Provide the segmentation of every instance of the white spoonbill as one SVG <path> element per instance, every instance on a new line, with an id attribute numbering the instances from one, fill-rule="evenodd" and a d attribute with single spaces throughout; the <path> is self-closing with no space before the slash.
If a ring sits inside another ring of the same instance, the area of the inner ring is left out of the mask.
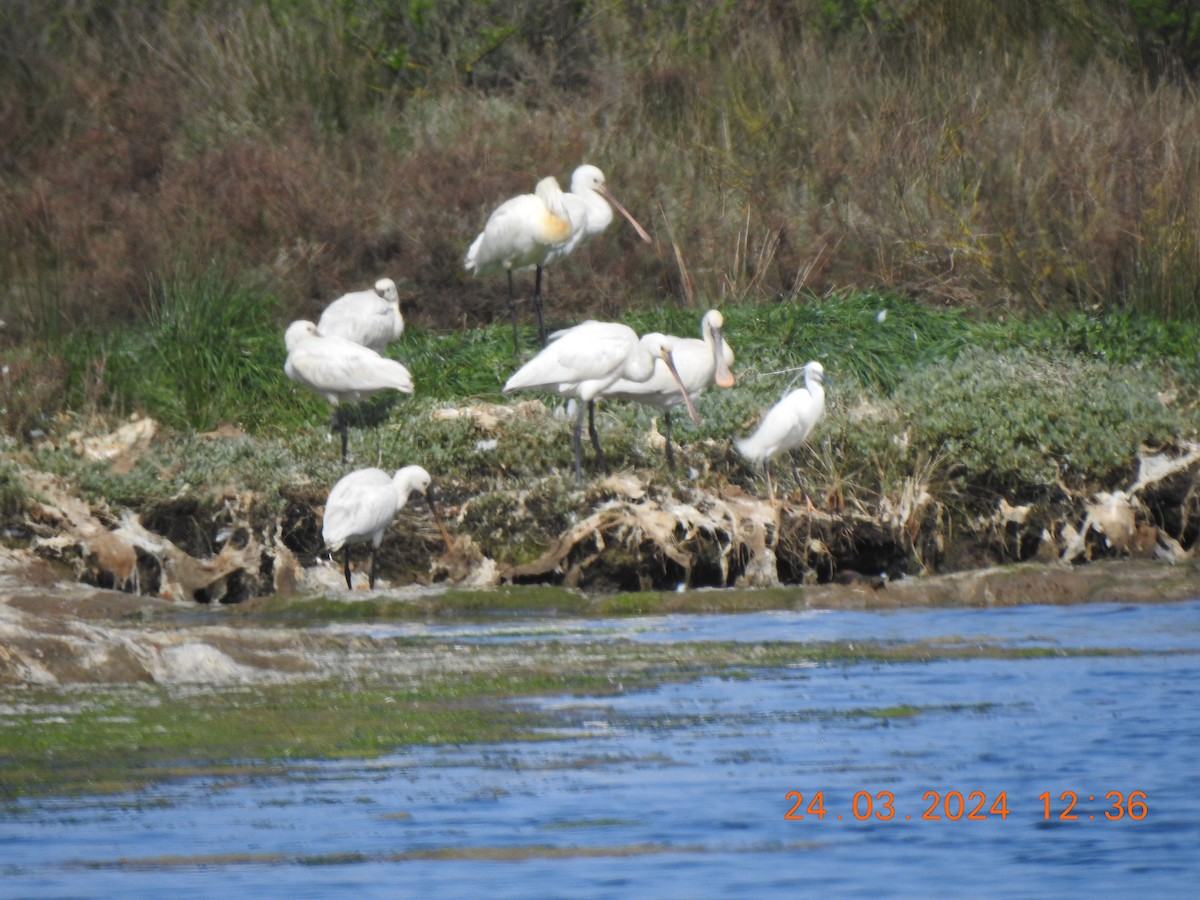
<path id="1" fill-rule="evenodd" d="M 763 466 L 772 500 L 776 496 L 771 482 L 769 464 L 771 458 L 780 453 L 794 449 L 804 442 L 824 413 L 825 405 L 825 393 L 822 383 L 825 370 L 819 362 L 809 361 L 804 368 L 805 386 L 791 391 L 766 413 L 755 433 L 737 441 L 737 448 L 744 457 Z M 812 503 L 802 485 L 801 489 L 810 508 Z"/>
<path id="2" fill-rule="evenodd" d="M 586 164 L 580 166 L 573 172 L 570 185 L 570 191 L 563 195 L 571 225 L 571 234 L 567 241 L 551 249 L 544 262 L 544 266 L 570 255 L 586 239 L 603 233 L 612 222 L 614 208 L 626 218 L 644 242 L 652 243 L 651 237 L 626 208 L 616 199 L 607 186 L 603 172 L 594 165 Z M 540 271 L 538 272 L 539 283 L 535 285 L 535 302 L 540 303 Z"/>
<path id="3" fill-rule="evenodd" d="M 645 381 L 654 375 L 656 359 L 662 359 L 674 380 L 693 421 L 698 422 L 699 418 L 678 376 L 672 356 L 672 339 L 662 335 L 649 335 L 640 339 L 632 329 L 620 323 L 588 321 L 553 334 L 547 347 L 509 378 L 503 389 L 505 393 L 517 390 L 538 390 L 579 398 L 580 402 L 572 437 L 576 478 L 582 482 L 581 432 L 585 405 L 592 411 L 591 402 L 616 380 L 622 378 L 635 382 Z M 589 416 L 589 432 L 602 468 L 606 466 L 600 449 L 593 416 Z"/>
<path id="4" fill-rule="evenodd" d="M 374 290 L 358 291 L 345 294 L 327 306 L 317 323 L 319 334 L 344 338 L 381 353 L 389 343 L 399 338 L 404 331 L 404 322 L 401 314 L 397 286 L 391 278 L 381 278 L 375 282 Z"/>
<path id="5" fill-rule="evenodd" d="M 332 555 L 343 550 L 343 569 L 348 589 L 352 588 L 349 545 L 370 541 L 372 545 L 369 587 L 373 589 L 375 584 L 376 555 L 387 526 L 413 493 L 423 494 L 449 551 L 452 547 L 451 539 L 440 519 L 433 499 L 430 474 L 421 466 L 411 465 L 398 469 L 393 476 L 378 468 L 364 468 L 348 473 L 335 484 L 326 501 L 321 535 Z"/>
<path id="6" fill-rule="evenodd" d="M 705 389 L 714 383 L 723 388 L 732 387 L 735 379 L 731 368 L 735 355 L 723 337 L 724 318 L 718 309 L 706 312 L 701 321 L 701 339 L 672 337 L 672 354 L 680 382 L 686 394 L 694 404 Z M 633 401 L 661 410 L 664 415 L 667 463 L 669 468 L 675 467 L 671 441 L 671 411 L 682 403 L 680 392 L 662 359 L 656 361 L 654 375 L 643 383 L 620 379 L 604 390 L 603 397 Z"/>
<path id="7" fill-rule="evenodd" d="M 284 368 L 288 378 L 311 389 L 332 404 L 331 428 L 341 434 L 342 462 L 347 461 L 348 425 L 341 411 L 340 403 L 361 401 L 382 390 L 392 389 L 405 393 L 413 393 L 413 383 L 409 372 L 401 363 L 381 356 L 373 350 L 344 338 L 322 335 L 311 321 L 299 320 L 291 323 L 285 333 L 287 356 Z"/>
<path id="8" fill-rule="evenodd" d="M 507 272 L 509 295 L 508 300 L 514 335 L 514 354 L 518 353 L 516 304 L 512 271 L 537 267 L 540 292 L 540 268 L 549 252 L 569 239 L 572 231 L 563 193 L 557 179 L 551 176 L 539 181 L 533 194 L 522 194 L 505 201 L 491 213 L 483 230 L 470 245 L 465 258 L 465 268 L 479 275 L 489 275 L 503 270 Z M 540 319 L 540 296 L 535 299 L 543 344 L 546 336 Z"/>
<path id="9" fill-rule="evenodd" d="M 612 223 L 614 208 L 626 218 L 644 242 L 652 243 L 651 237 L 634 217 L 616 198 L 608 188 L 603 172 L 595 165 L 585 164 L 576 168 L 572 175 L 569 192 L 564 194 L 564 200 L 571 225 L 571 233 L 567 241 L 552 248 L 536 271 L 535 280 L 534 302 L 542 345 L 546 345 L 546 335 L 543 322 L 542 271 L 548 265 L 572 254 L 585 239 L 601 234 Z"/>
<path id="10" fill-rule="evenodd" d="M 569 193 L 561 193 L 554 199 L 561 203 L 570 230 L 564 239 L 553 241 L 540 258 L 528 260 L 521 265 L 509 266 L 509 301 L 514 321 L 514 339 L 515 343 L 515 301 L 511 277 L 511 268 L 536 268 L 533 302 L 542 345 L 546 346 L 547 338 L 544 322 L 542 290 L 542 273 L 544 267 L 572 253 L 584 239 L 602 233 L 612 222 L 614 208 L 626 218 L 645 242 L 650 243 L 652 239 L 646 231 L 609 190 L 603 172 L 594 165 L 586 164 L 578 167 L 572 175 Z M 482 245 L 477 253 L 475 249 L 493 226 L 493 218 L 514 201 L 508 201 L 495 212 L 468 252 L 466 268 L 471 269 L 473 256 L 477 260 L 486 259 Z M 496 223 L 495 239 L 484 243 L 499 248 L 508 241 L 505 230 L 511 228 L 518 233 L 524 231 L 510 224 Z M 495 265 L 485 269 L 476 261 L 476 274 L 486 274 L 499 270 Z M 533 217 L 539 213 L 536 207 L 531 205 L 531 211 L 521 214 Z"/>

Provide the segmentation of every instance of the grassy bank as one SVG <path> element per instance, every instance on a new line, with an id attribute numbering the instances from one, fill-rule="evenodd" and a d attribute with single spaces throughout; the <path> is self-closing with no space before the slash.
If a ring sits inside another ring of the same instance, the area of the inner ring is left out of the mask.
<path id="1" fill-rule="evenodd" d="M 247 9 L 216 2 L 93 0 L 69 4 L 16 3 L 1 13 L 0 276 L 3 460 L 0 464 L 0 509 L 22 535 L 33 494 L 20 472 L 47 471 L 100 507 L 109 527 L 128 509 L 201 556 L 213 552 L 235 506 L 305 559 L 318 552 L 320 503 L 340 472 L 324 434 L 324 403 L 283 379 L 282 326 L 385 274 L 398 279 L 409 331 L 391 351 L 414 372 L 415 396 L 377 402 L 365 415 L 384 428 L 354 431 L 357 463 L 421 462 L 436 475 L 459 527 L 490 557 L 523 565 L 612 492 L 591 481 L 581 494 L 568 477 L 566 427 L 534 407 L 496 421 L 440 411 L 492 401 L 514 365 L 508 351 L 504 278 L 469 279 L 462 253 L 497 202 L 584 161 L 595 162 L 656 239 L 647 247 L 619 224 L 547 273 L 552 324 L 618 317 L 639 329 L 694 334 L 703 309 L 721 307 L 738 360 L 739 386 L 704 399 L 702 426 L 684 427 L 681 476 L 662 470 L 657 419 L 628 405 L 605 404 L 601 424 L 607 450 L 663 503 L 735 490 L 761 493 L 759 474 L 729 449 L 797 377 L 795 367 L 818 358 L 831 376 L 828 417 L 797 461 L 810 492 L 840 509 L 909 529 L 900 558 L 944 559 L 937 545 L 966 534 L 982 541 L 963 560 L 1027 558 L 1045 533 L 1081 522 L 1093 494 L 1130 486 L 1140 452 L 1173 452 L 1197 436 L 1200 217 L 1196 22 L 1170 3 L 776 3 L 574 3 L 542 9 L 517 3 L 320 3 L 284 0 Z M 1138 499 L 1137 517 L 1188 548 L 1196 541 L 1196 491 L 1181 477 Z M 80 459 L 81 441 L 136 413 L 160 423 L 155 441 L 118 465 Z M 425 558 L 424 545 L 392 561 L 411 574 Z M 1025 516 L 1018 536 L 1003 515 Z"/>
<path id="2" fill-rule="evenodd" d="M 169 332 L 177 301 L 203 279 L 243 315 L 281 325 L 385 274 L 398 278 L 411 324 L 441 332 L 496 323 L 504 315 L 503 279 L 470 280 L 461 269 L 463 251 L 494 205 L 552 172 L 563 179 L 584 159 L 598 164 L 657 239 L 646 248 L 618 226 L 551 273 L 552 308 L 567 321 L 634 311 L 765 305 L 855 289 L 909 296 L 934 309 L 965 308 L 987 315 L 1151 313 L 1162 319 L 1194 320 L 1200 310 L 1200 155 L 1195 90 L 1197 25 L 1168 3 L 816 3 L 573 3 L 543 9 L 512 2 L 417 4 L 285 0 L 246 9 L 219 2 L 140 4 L 119 0 L 10 5 L 3 13 L 0 89 L 5 115 L 0 176 L 0 343 L 20 404 L 5 404 L 5 428 L 18 435 L 44 417 L 116 394 L 132 405 L 194 360 L 187 354 L 165 359 L 130 397 L 150 350 L 111 331 L 130 324 Z M 200 428 L 232 407 L 206 399 L 223 386 L 197 383 L 175 414 Z M 59 349 L 82 331 L 96 341 L 93 355 L 64 366 Z"/>
<path id="3" fill-rule="evenodd" d="M 812 497 L 839 516 L 819 538 L 832 548 L 837 566 L 891 574 L 1027 559 L 1046 551 L 1045 537 L 1082 522 L 1095 493 L 1128 488 L 1137 476 L 1140 453 L 1177 454 L 1200 436 L 1200 327 L 1131 313 L 1051 315 L 996 321 L 877 294 L 841 294 L 783 304 L 726 307 L 727 338 L 737 353 L 735 388 L 707 392 L 699 403 L 702 424 L 677 423 L 678 470 L 666 469 L 661 442 L 662 418 L 632 404 L 601 402 L 598 422 L 608 459 L 647 495 L 646 509 L 694 504 L 703 520 L 729 489 L 761 496 L 765 490 L 760 469 L 740 457 L 731 445 L 800 377 L 798 369 L 809 358 L 821 359 L 828 375 L 827 412 L 812 439 L 791 458 Z M 20 471 L 50 472 L 114 523 L 127 510 L 201 559 L 212 555 L 238 527 L 275 535 L 306 565 L 320 555 L 320 506 L 343 470 L 326 425 L 326 404 L 284 378 L 282 343 L 252 315 L 242 320 L 220 317 L 219 352 L 195 355 L 182 369 L 169 338 L 208 326 L 175 321 L 172 331 L 128 329 L 120 345 L 157 349 L 109 401 L 117 411 L 146 414 L 162 423 L 153 441 L 115 459 L 89 459 L 80 452 L 85 439 L 116 427 L 114 418 L 71 417 L 46 422 L 47 434 L 30 444 L 9 440 L 5 497 L 14 533 L 28 533 L 33 495 L 23 487 Z M 388 351 L 411 367 L 417 389 L 412 397 L 380 399 L 350 433 L 355 465 L 420 463 L 432 472 L 453 529 L 502 566 L 531 564 L 573 525 L 623 494 L 589 465 L 582 487 L 571 476 L 570 424 L 547 398 L 501 395 L 498 388 L 515 367 L 506 325 L 446 332 L 413 327 Z M 1194 481 L 1187 472 L 1148 488 L 1138 499 L 1136 519 L 1190 548 L 1197 538 Z M 384 544 L 383 571 L 403 581 L 427 577 L 436 534 L 424 514 L 406 511 Z M 613 572 L 597 588 L 626 590 L 688 577 L 668 565 L 655 574 L 638 554 L 611 547 Z M 719 528 L 715 518 L 683 540 L 698 562 L 693 584 L 723 584 L 729 549 L 704 529 Z M 685 310 L 645 310 L 624 317 L 635 329 L 696 333 L 699 315 Z M 779 541 L 798 555 L 784 579 L 800 579 L 810 568 L 806 519 L 787 515 Z M 196 393 L 163 391 L 176 370 L 209 389 Z M 787 459 L 775 465 L 786 496 L 799 495 Z M 190 397 L 209 415 L 204 433 L 188 423 Z M 1020 509 L 1021 523 L 1006 520 L 1004 509 Z"/>

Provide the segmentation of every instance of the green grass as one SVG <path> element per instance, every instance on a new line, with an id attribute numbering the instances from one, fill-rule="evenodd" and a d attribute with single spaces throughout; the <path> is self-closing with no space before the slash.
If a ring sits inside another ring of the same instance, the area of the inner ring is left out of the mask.
<path id="1" fill-rule="evenodd" d="M 799 368 L 811 358 L 823 362 L 834 391 L 867 390 L 889 395 L 924 369 L 952 363 L 965 349 L 982 347 L 1000 354 L 1013 349 L 1059 358 L 1078 358 L 1116 366 L 1163 366 L 1185 379 L 1200 379 L 1200 325 L 1164 321 L 1136 313 L 1050 315 L 1002 322 L 980 322 L 957 310 L 934 310 L 903 297 L 847 291 L 825 297 L 804 296 L 794 302 L 724 307 L 727 339 L 736 352 L 739 384 L 759 399 L 780 395 L 800 379 Z M 322 422 L 329 408 L 321 399 L 287 381 L 283 374 L 282 326 L 271 318 L 277 299 L 209 276 L 161 286 L 147 323 L 101 339 L 80 335 L 64 347 L 76 371 L 103 369 L 109 408 L 118 414 L 138 410 L 177 430 L 207 431 L 226 421 L 254 432 L 278 434 Z M 406 408 L 428 402 L 513 402 L 529 395 L 502 396 L 499 389 L 520 363 L 512 358 L 507 324 L 500 322 L 490 327 L 444 333 L 412 326 L 387 352 L 411 369 L 417 389 L 413 398 L 381 398 L 379 403 L 402 417 Z M 699 312 L 669 307 L 631 312 L 620 318 L 640 332 L 655 330 L 689 336 L 699 333 Z"/>
<path id="2" fill-rule="evenodd" d="M 1089 480 L 1108 485 L 1130 477 L 1139 446 L 1168 446 L 1179 431 L 1180 415 L 1156 396 L 1164 385 L 1160 370 L 1110 364 L 1096 357 L 1047 357 L 1020 350 L 1001 355 L 972 349 L 944 366 L 928 367 L 906 382 L 896 401 L 906 412 L 913 440 L 920 446 L 934 448 L 953 461 L 962 480 L 977 487 L 989 483 L 999 489 L 1023 483 L 1041 484 L 1050 491 L 1058 481 L 1078 485 Z"/>
<path id="3" fill-rule="evenodd" d="M 63 349 L 77 372 L 97 371 L 109 405 L 117 412 L 141 411 L 177 430 L 209 431 L 222 423 L 235 423 L 250 430 L 292 420 L 289 383 L 280 379 L 285 356 L 281 334 L 275 324 L 275 300 L 252 286 L 229 282 L 213 271 L 194 277 L 183 277 L 153 284 L 145 317 L 129 327 L 100 333 L 76 330 Z"/>
<path id="4" fill-rule="evenodd" d="M 1197 437 L 1200 327 L 1127 313 L 982 322 L 958 311 L 937 311 L 907 299 L 871 293 L 845 293 L 793 302 L 725 307 L 727 339 L 736 352 L 736 387 L 710 390 L 699 401 L 701 425 L 676 415 L 675 435 L 684 469 L 754 487 L 759 474 L 731 450 L 731 439 L 752 429 L 761 413 L 801 379 L 799 368 L 809 359 L 820 359 L 827 372 L 827 413 L 811 443 L 796 456 L 826 486 L 837 483 L 867 501 L 894 493 L 914 474 L 938 478 L 962 492 L 977 488 L 986 504 L 994 494 L 1048 498 L 1060 479 L 1077 488 L 1095 484 L 1108 489 L 1128 476 L 1140 445 L 1163 446 Z M 71 344 L 75 369 L 103 367 L 112 393 L 102 410 L 145 413 L 169 427 L 127 472 L 81 459 L 63 443 L 37 452 L 37 466 L 75 481 L 86 498 L 134 508 L 183 496 L 218 498 L 230 485 L 256 493 L 275 509 L 308 484 L 316 496 L 341 473 L 325 402 L 285 379 L 280 325 L 268 320 L 273 298 L 204 279 L 166 289 L 152 325 L 105 342 Z M 520 534 L 517 520 L 535 525 L 526 550 L 514 544 L 516 560 L 529 561 L 546 537 L 568 528 L 578 507 L 569 446 L 570 422 L 553 414 L 562 401 L 530 394 L 500 395 L 499 388 L 515 368 L 506 322 L 488 328 L 441 333 L 413 327 L 387 351 L 412 369 L 416 393 L 378 397 L 361 421 L 379 426 L 351 428 L 351 450 L 358 465 L 422 463 L 462 502 L 462 526 L 487 546 Z M 662 430 L 661 416 L 634 404 L 601 402 L 597 419 L 606 452 L 617 465 L 651 470 L 670 484 L 660 451 L 645 441 L 651 427 Z M 634 329 L 696 334 L 701 311 L 664 308 L 623 317 Z M 468 416 L 444 418 L 442 408 L 542 400 L 546 408 L 485 425 Z M 224 422 L 236 423 L 249 431 L 243 438 L 207 438 L 201 433 Z"/>

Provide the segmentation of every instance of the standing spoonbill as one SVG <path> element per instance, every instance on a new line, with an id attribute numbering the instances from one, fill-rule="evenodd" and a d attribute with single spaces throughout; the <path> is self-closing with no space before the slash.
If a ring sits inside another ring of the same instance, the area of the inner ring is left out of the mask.
<path id="1" fill-rule="evenodd" d="M 375 282 L 374 290 L 347 293 L 327 306 L 317 323 L 317 331 L 323 335 L 345 338 L 380 353 L 403 333 L 404 327 L 396 284 L 391 278 L 381 278 Z"/>
<path id="2" fill-rule="evenodd" d="M 651 243 L 652 239 L 642 226 L 608 189 L 603 172 L 595 165 L 585 164 L 576 168 L 572 175 L 569 192 L 564 194 L 564 200 L 571 225 L 571 234 L 565 242 L 552 248 L 536 271 L 534 301 L 543 347 L 547 343 L 543 323 L 543 305 L 541 289 L 542 268 L 572 254 L 584 240 L 602 234 L 613 221 L 613 208 L 624 216 L 644 242 Z"/>
<path id="3" fill-rule="evenodd" d="M 672 376 L 694 422 L 699 422 L 699 418 L 678 376 L 672 356 L 672 339 L 659 334 L 639 338 L 634 330 L 620 323 L 589 321 L 553 334 L 547 347 L 509 378 L 502 390 L 507 393 L 517 390 L 536 390 L 576 397 L 580 400 L 572 436 L 576 479 L 582 483 L 582 458 L 581 435 L 585 403 L 589 411 L 589 432 L 601 467 L 606 468 L 595 427 L 592 401 L 614 382 L 622 378 L 635 382 L 645 381 L 654 375 L 656 359 L 662 359 Z"/>
<path id="4" fill-rule="evenodd" d="M 602 233 L 612 222 L 614 208 L 626 218 L 645 242 L 650 243 L 653 239 L 608 189 L 604 174 L 597 166 L 585 164 L 578 167 L 573 173 L 569 192 L 555 195 L 556 206 L 544 203 L 558 215 L 560 207 L 567 223 L 567 235 L 548 243 L 542 255 L 515 264 L 502 266 L 509 270 L 509 302 L 514 324 L 514 346 L 516 342 L 515 300 L 511 274 L 513 268 L 536 268 L 533 300 L 542 347 L 547 343 L 543 309 L 542 276 L 544 267 L 573 253 L 584 239 Z M 528 226 L 517 222 L 534 221 L 541 213 L 535 204 L 525 202 L 520 209 L 508 205 L 523 198 L 518 197 L 504 203 L 493 213 L 484 230 L 476 239 L 467 254 L 466 268 L 475 270 L 477 274 L 487 274 L 500 270 L 494 259 L 507 257 L 509 251 L 503 249 L 518 236 L 526 233 Z M 506 214 L 493 224 L 503 209 Z M 549 178 L 557 189 L 558 181 Z"/>
<path id="5" fill-rule="evenodd" d="M 563 194 L 557 179 L 551 176 L 539 181 L 533 194 L 522 194 L 505 201 L 491 213 L 483 230 L 470 245 L 465 258 L 465 268 L 477 275 L 488 275 L 503 270 L 507 272 L 509 296 L 508 300 L 514 335 L 514 356 L 519 352 L 515 295 L 513 285 L 513 271 L 537 267 L 539 292 L 541 267 L 549 251 L 570 239 L 572 229 Z M 541 317 L 540 295 L 535 300 L 543 344 L 546 336 Z"/>
<path id="6" fill-rule="evenodd" d="M 771 481 L 769 464 L 772 457 L 782 452 L 792 450 L 802 444 L 822 417 L 825 409 L 825 393 L 822 383 L 825 370 L 819 362 L 809 361 L 804 368 L 805 386 L 791 391 L 766 413 L 755 433 L 736 442 L 738 451 L 746 458 L 763 466 L 771 499 L 776 499 Z M 810 509 L 814 505 L 801 484 L 801 490 Z"/>
<path id="7" fill-rule="evenodd" d="M 707 311 L 701 321 L 701 338 L 672 338 L 672 353 L 680 383 L 694 404 L 705 389 L 714 383 L 723 388 L 732 387 L 735 379 L 731 368 L 735 355 L 723 337 L 724 320 L 720 310 Z M 671 440 L 671 411 L 682 403 L 680 393 L 661 358 L 656 361 L 654 373 L 650 379 L 640 383 L 621 378 L 604 390 L 603 397 L 634 401 L 661 410 L 664 415 L 667 463 L 669 468 L 675 468 Z"/>
<path id="8" fill-rule="evenodd" d="M 312 321 L 298 320 L 290 324 L 285 333 L 287 356 L 284 368 L 288 378 L 311 389 L 332 404 L 331 429 L 340 433 L 343 465 L 348 459 L 348 424 L 339 404 L 343 402 L 359 402 L 382 390 L 392 389 L 405 393 L 413 393 L 413 383 L 409 372 L 401 363 L 381 356 L 373 350 L 345 338 L 322 335 Z"/>
<path id="9" fill-rule="evenodd" d="M 369 587 L 374 589 L 376 577 L 376 556 L 386 528 L 414 492 L 422 494 L 450 552 L 452 541 L 439 516 L 433 499 L 430 474 L 421 466 L 411 465 L 398 469 L 393 476 L 378 468 L 364 468 L 348 473 L 335 484 L 326 501 L 321 535 L 332 555 L 343 550 L 343 570 L 348 589 L 352 588 L 349 545 L 370 541 L 372 545 Z"/>

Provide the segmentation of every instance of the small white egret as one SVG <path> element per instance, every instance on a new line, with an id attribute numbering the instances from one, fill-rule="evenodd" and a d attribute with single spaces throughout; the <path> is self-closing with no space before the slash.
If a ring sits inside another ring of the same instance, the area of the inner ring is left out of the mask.
<path id="1" fill-rule="evenodd" d="M 723 337 L 724 320 L 720 310 L 707 311 L 701 321 L 701 339 L 671 337 L 673 358 L 682 388 L 694 404 L 705 389 L 714 383 L 723 388 L 732 387 L 735 381 L 732 369 L 735 355 Z M 682 403 L 680 392 L 662 360 L 656 360 L 654 373 L 650 379 L 640 383 L 622 379 L 615 382 L 603 391 L 603 397 L 633 401 L 661 410 L 664 414 L 667 464 L 669 468 L 675 467 L 671 441 L 671 411 Z"/>
<path id="2" fill-rule="evenodd" d="M 382 390 L 392 389 L 405 393 L 413 393 L 413 382 L 407 369 L 397 361 L 382 357 L 373 350 L 344 338 L 321 335 L 312 321 L 300 320 L 291 323 L 285 333 L 287 356 L 284 368 L 288 378 L 311 389 L 332 404 L 331 427 L 341 435 L 342 456 L 343 464 L 347 460 L 348 424 L 341 412 L 340 403 L 361 401 Z"/>
<path id="3" fill-rule="evenodd" d="M 482 232 L 474 239 L 467 252 L 464 265 L 476 275 L 489 275 L 503 270 L 507 272 L 509 295 L 508 300 L 514 335 L 514 354 L 518 353 L 516 302 L 513 284 L 513 271 L 536 267 L 538 272 L 535 305 L 539 315 L 539 326 L 543 344 L 545 340 L 544 326 L 540 320 L 540 269 L 549 251 L 569 240 L 572 230 L 563 193 L 557 180 L 551 175 L 538 182 L 534 193 L 518 195 L 505 201 L 491 213 Z"/>
<path id="4" fill-rule="evenodd" d="M 737 449 L 745 458 L 763 465 L 770 495 L 774 500 L 775 494 L 770 475 L 770 459 L 780 453 L 791 450 L 801 445 L 821 418 L 825 408 L 825 393 L 822 383 L 825 370 L 819 362 L 809 361 L 804 368 L 805 386 L 791 391 L 766 413 L 756 431 L 749 437 L 736 441 Z M 812 503 L 802 485 L 801 490 L 811 509 Z"/>
<path id="5" fill-rule="evenodd" d="M 585 403 L 589 411 L 589 432 L 601 467 L 606 468 L 594 424 L 593 400 L 619 378 L 641 383 L 653 376 L 657 359 L 662 359 L 673 378 L 693 421 L 698 422 L 699 418 L 678 376 L 672 356 L 672 340 L 666 336 L 654 334 L 639 338 L 631 328 L 619 323 L 590 321 L 552 334 L 549 345 L 518 370 L 506 383 L 503 390 L 507 393 L 517 390 L 538 390 L 581 399 L 572 436 L 576 478 L 582 482 L 582 460 L 581 437 Z"/>
<path id="6" fill-rule="evenodd" d="M 376 577 L 376 556 L 386 528 L 413 493 L 422 493 L 449 551 L 452 547 L 452 541 L 439 516 L 433 499 L 430 474 L 421 466 L 411 465 L 397 470 L 393 476 L 379 468 L 364 468 L 348 473 L 335 484 L 326 501 L 321 535 L 331 554 L 343 551 L 343 570 L 348 588 L 352 588 L 349 545 L 370 541 L 372 545 L 369 587 L 374 589 Z"/>
<path id="7" fill-rule="evenodd" d="M 389 343 L 399 338 L 404 331 L 404 322 L 401 314 L 397 286 L 391 278 L 381 278 L 375 282 L 374 290 L 347 293 L 327 306 L 317 323 L 319 334 L 344 338 L 381 353 Z"/>

